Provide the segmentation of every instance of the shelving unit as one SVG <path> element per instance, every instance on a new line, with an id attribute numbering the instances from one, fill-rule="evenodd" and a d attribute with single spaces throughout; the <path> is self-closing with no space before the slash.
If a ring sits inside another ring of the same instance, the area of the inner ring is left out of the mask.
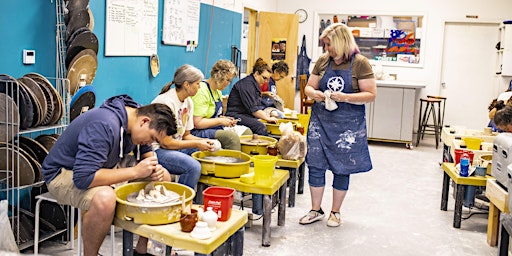
<path id="1" fill-rule="evenodd" d="M 29 226 L 23 226 L 27 223 L 34 224 L 32 219 L 27 221 L 26 218 L 34 216 L 31 211 L 33 194 L 43 193 L 44 181 L 38 181 L 31 184 L 19 186 L 21 168 L 23 168 L 20 162 L 21 153 L 19 140 L 13 140 L 12 143 L 7 143 L 5 152 L 6 166 L 6 170 L 0 170 L 5 178 L 0 181 L 0 198 L 8 201 L 9 205 L 8 210 L 11 221 L 11 226 L 19 249 L 23 250 L 34 245 L 33 239 L 26 239 L 26 233 L 33 235 L 33 229 Z M 45 77 L 54 87 L 62 101 L 62 117 L 55 123 L 51 125 L 39 126 L 27 129 L 20 129 L 19 123 L 13 122 L 1 123 L 5 129 L 5 138 L 11 138 L 13 135 L 34 138 L 43 134 L 60 134 L 67 126 L 69 122 L 70 102 L 69 80 L 66 79 L 65 61 L 65 47 L 64 0 L 55 0 L 56 12 L 56 77 Z M 6 104 L 2 110 L 12 120 L 21 119 L 15 105 Z M 67 224 L 65 228 L 59 228 L 51 232 L 42 233 L 39 241 L 43 241 L 63 233 L 69 231 Z M 1 80 L 7 85 L 11 92 L 21 93 L 17 82 Z M 19 95 L 13 94 L 15 102 L 21 99 Z M 66 225 L 68 222 L 69 211 L 65 211 Z M 0 97 L 5 97 L 4 101 L 7 102 L 8 94 L 1 94 Z"/>
<path id="2" fill-rule="evenodd" d="M 424 32 L 425 15 L 420 13 L 400 14 L 389 14 L 345 13 L 329 12 L 327 13 L 317 13 L 314 17 L 314 27 L 313 40 L 313 54 L 312 59 L 315 60 L 322 54 L 323 50 L 320 44 L 319 39 L 321 28 L 321 21 L 333 23 L 335 15 L 339 22 L 346 24 L 352 31 L 362 54 L 369 59 L 372 64 L 378 63 L 388 66 L 411 67 L 422 67 L 422 40 Z M 406 44 L 409 50 L 414 49 L 414 53 L 400 54 L 388 54 L 385 52 L 397 42 L 395 41 L 390 45 L 389 41 L 392 29 L 396 29 L 414 32 L 414 37 L 409 38 Z"/>

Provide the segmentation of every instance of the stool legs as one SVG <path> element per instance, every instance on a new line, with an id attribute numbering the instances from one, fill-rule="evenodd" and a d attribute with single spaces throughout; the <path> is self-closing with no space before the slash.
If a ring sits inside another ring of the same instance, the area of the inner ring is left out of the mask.
<path id="1" fill-rule="evenodd" d="M 436 141 L 436 149 L 438 148 L 440 139 L 440 135 L 442 127 L 440 124 L 441 120 L 440 105 L 440 100 L 435 101 L 420 99 L 420 108 L 418 129 L 417 133 L 416 146 L 418 146 L 420 139 L 423 139 L 427 129 L 427 127 L 433 128 L 432 130 L 434 133 Z M 432 116 L 433 125 L 428 125 L 430 117 Z M 424 100 L 426 103 L 424 111 L 423 109 L 423 104 Z M 433 104 L 438 104 L 437 109 Z"/>

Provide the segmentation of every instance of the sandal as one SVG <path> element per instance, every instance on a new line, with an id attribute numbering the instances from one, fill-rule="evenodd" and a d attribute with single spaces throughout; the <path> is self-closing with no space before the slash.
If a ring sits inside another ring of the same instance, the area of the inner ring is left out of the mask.
<path id="1" fill-rule="evenodd" d="M 339 212 L 333 212 L 331 211 L 329 218 L 327 222 L 327 226 L 332 227 L 336 227 L 340 226 L 341 223 L 340 214 Z"/>
<path id="2" fill-rule="evenodd" d="M 324 218 L 324 213 L 321 208 L 320 210 L 311 210 L 304 216 L 299 220 L 299 223 L 303 225 L 310 224 Z"/>

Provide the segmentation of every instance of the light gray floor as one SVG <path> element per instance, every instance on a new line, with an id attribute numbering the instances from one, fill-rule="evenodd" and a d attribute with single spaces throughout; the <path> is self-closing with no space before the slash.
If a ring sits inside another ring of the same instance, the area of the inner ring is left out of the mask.
<path id="1" fill-rule="evenodd" d="M 287 208 L 286 217 L 286 225 L 282 227 L 277 226 L 277 210 L 273 215 L 271 227 L 271 247 L 261 247 L 261 234 L 262 220 L 255 221 L 252 227 L 245 230 L 244 255 L 412 255 L 497 255 L 497 249 L 486 244 L 487 214 L 477 214 L 462 222 L 460 230 L 452 227 L 454 202 L 451 187 L 448 208 L 446 212 L 440 210 L 440 204 L 443 173 L 439 166 L 442 151 L 440 146 L 436 151 L 433 138 L 426 138 L 419 146 L 411 150 L 406 149 L 404 144 L 370 142 L 370 148 L 374 169 L 367 173 L 352 175 L 349 192 L 342 206 L 342 226 L 335 228 L 326 227 L 326 220 L 303 226 L 298 223 L 299 218 L 310 210 L 310 201 L 309 190 L 307 186 L 303 195 L 297 195 L 295 208 Z M 75 254 L 67 246 L 52 242 L 43 242 L 41 252 L 50 255 L 70 255 Z M 322 205 L 325 212 L 330 211 L 332 187 L 327 186 Z M 110 255 L 110 241 L 107 237 L 101 250 L 102 255 Z M 121 232 L 116 234 L 116 255 L 121 255 Z M 463 208 L 463 217 L 468 215 L 469 209 Z M 192 253 L 180 251 L 178 255 L 193 255 Z M 328 175 L 328 184 L 331 184 L 332 176 Z M 479 210 L 472 208 L 472 213 Z"/>

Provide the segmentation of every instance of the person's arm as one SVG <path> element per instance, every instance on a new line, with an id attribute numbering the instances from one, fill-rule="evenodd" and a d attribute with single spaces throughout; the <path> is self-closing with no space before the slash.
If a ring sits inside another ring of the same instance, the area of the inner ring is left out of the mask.
<path id="1" fill-rule="evenodd" d="M 253 115 L 254 116 L 259 119 L 262 119 L 270 123 L 277 123 L 277 121 L 278 121 L 276 117 L 272 117 L 266 113 L 262 110 L 259 110 L 252 113 Z"/>
<path id="2" fill-rule="evenodd" d="M 325 96 L 323 92 L 319 90 L 319 85 L 320 77 L 319 75 L 311 74 L 306 85 L 304 89 L 304 93 L 310 98 L 318 102 L 325 101 Z"/>
<path id="3" fill-rule="evenodd" d="M 88 188 L 100 186 L 107 186 L 118 183 L 128 181 L 139 179 L 143 179 L 149 177 L 154 172 L 162 169 L 157 168 L 158 164 L 157 158 L 154 156 L 143 159 L 136 165 L 132 167 L 111 169 L 106 168 L 102 168 L 96 171 L 93 180 L 90 184 Z"/>
<path id="4" fill-rule="evenodd" d="M 166 136 L 163 140 L 159 142 L 161 148 L 174 150 L 190 148 L 196 148 L 201 151 L 213 150 L 213 143 L 211 143 L 209 139 L 200 138 L 193 135 L 187 130 L 182 137 L 182 140 L 176 140 L 170 136 Z"/>
<path id="5" fill-rule="evenodd" d="M 234 126 L 234 122 L 236 124 L 232 118 L 225 117 L 213 118 L 207 118 L 199 116 L 194 116 L 194 127 L 197 129 L 205 129 L 218 126 L 225 126 L 229 127 Z"/>
<path id="6" fill-rule="evenodd" d="M 353 93 L 333 92 L 331 95 L 331 99 L 340 102 L 344 102 L 354 104 L 363 104 L 373 102 L 376 96 L 377 91 L 375 79 L 371 78 L 371 79 L 358 80 L 358 84 L 361 92 Z"/>

